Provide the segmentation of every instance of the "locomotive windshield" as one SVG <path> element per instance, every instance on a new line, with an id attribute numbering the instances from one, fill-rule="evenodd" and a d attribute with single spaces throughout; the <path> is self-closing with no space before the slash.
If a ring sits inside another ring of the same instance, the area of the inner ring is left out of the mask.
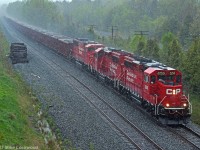
<path id="1" fill-rule="evenodd" d="M 159 81 L 166 85 L 176 85 L 181 83 L 181 76 L 180 75 L 174 76 L 176 75 L 159 75 L 158 77 L 158 81 Z"/>
<path id="2" fill-rule="evenodd" d="M 166 81 L 174 81 L 174 75 L 159 75 L 158 77 L 158 81 L 160 79 Z"/>
<path id="3" fill-rule="evenodd" d="M 94 56 L 97 58 L 101 58 L 104 54 L 104 51 L 101 51 L 97 53 L 96 52 Z"/>
<path id="4" fill-rule="evenodd" d="M 158 81 L 159 81 L 166 85 L 174 85 L 174 77 L 176 76 L 172 75 L 159 75 L 158 77 Z"/>
<path id="5" fill-rule="evenodd" d="M 179 76 L 176 76 L 176 82 L 177 84 L 181 83 L 181 75 L 177 75 Z"/>

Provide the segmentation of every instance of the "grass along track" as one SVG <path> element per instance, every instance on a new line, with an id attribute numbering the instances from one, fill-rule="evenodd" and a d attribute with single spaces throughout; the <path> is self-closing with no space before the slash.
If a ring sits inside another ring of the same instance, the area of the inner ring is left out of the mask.
<path id="1" fill-rule="evenodd" d="M 9 50 L 9 44 L 0 29 L 0 149 L 10 149 L 14 148 L 15 149 L 21 147 L 28 147 L 38 149 L 45 149 L 46 146 L 44 142 L 43 136 L 37 131 L 36 126 L 36 118 L 35 120 L 36 113 L 36 109 L 34 109 L 33 105 L 37 106 L 37 103 L 33 101 L 29 95 L 29 90 L 24 83 L 19 75 L 15 73 L 12 69 L 12 67 L 8 61 L 7 55 Z"/>
<path id="2" fill-rule="evenodd" d="M 190 97 L 190 98 L 192 105 L 193 110 L 191 118 L 193 122 L 199 125 L 200 125 L 200 108 L 199 110 L 200 106 L 200 95 L 194 94 L 193 93 Z"/>

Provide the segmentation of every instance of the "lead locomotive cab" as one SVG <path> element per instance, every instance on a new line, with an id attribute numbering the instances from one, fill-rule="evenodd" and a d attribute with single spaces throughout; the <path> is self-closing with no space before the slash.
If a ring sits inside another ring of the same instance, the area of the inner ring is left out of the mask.
<path id="1" fill-rule="evenodd" d="M 164 69 L 158 67 L 154 68 L 151 67 L 144 71 L 144 99 L 146 99 L 149 104 L 146 104 L 155 116 L 164 124 L 182 124 L 187 123 L 188 120 L 191 114 L 191 105 L 189 101 L 189 97 L 186 96 L 183 91 L 182 78 L 181 72 L 172 68 L 168 67 Z"/>
<path id="2" fill-rule="evenodd" d="M 12 62 L 12 64 L 21 63 L 28 63 L 27 54 L 27 46 L 23 43 L 11 43 L 10 50 L 10 54 L 9 56 Z"/>

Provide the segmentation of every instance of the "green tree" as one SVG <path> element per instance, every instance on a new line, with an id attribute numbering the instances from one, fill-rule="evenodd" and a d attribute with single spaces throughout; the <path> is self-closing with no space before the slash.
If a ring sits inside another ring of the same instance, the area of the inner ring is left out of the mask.
<path id="1" fill-rule="evenodd" d="M 23 11 L 23 3 L 19 1 L 11 3 L 10 2 L 7 8 L 7 10 L 8 14 L 12 16 L 17 18 L 22 19 Z"/>
<path id="2" fill-rule="evenodd" d="M 8 13 L 17 18 L 24 20 L 29 23 L 34 25 L 42 27 L 46 29 L 54 29 L 58 28 L 58 25 L 60 25 L 63 19 L 63 18 L 54 2 L 53 2 L 49 0 L 23 0 L 22 2 L 18 1 L 18 2 L 11 3 L 9 4 L 7 9 Z"/>
<path id="3" fill-rule="evenodd" d="M 147 57 L 148 58 L 154 59 L 158 61 L 159 61 L 159 52 L 160 50 L 156 40 L 154 39 L 148 39 L 147 42 L 146 46 L 143 52 L 143 56 Z"/>
<path id="4" fill-rule="evenodd" d="M 193 20 L 192 16 L 188 14 L 185 18 L 184 21 L 184 22 L 180 30 L 179 37 L 182 44 L 186 44 L 186 38 L 189 34 L 189 31 L 191 27 L 191 22 L 192 24 Z"/>
<path id="5" fill-rule="evenodd" d="M 169 65 L 177 69 L 178 68 L 180 68 L 182 59 L 182 51 L 181 46 L 178 41 L 179 40 L 175 39 L 169 44 L 169 49 L 168 53 L 169 59 Z"/>
<path id="6" fill-rule="evenodd" d="M 139 41 L 139 42 L 136 49 L 135 54 L 138 55 L 142 55 L 143 51 L 145 47 L 145 45 L 144 41 Z"/>
<path id="7" fill-rule="evenodd" d="M 160 51 L 160 58 L 161 62 L 166 64 L 169 65 L 169 60 L 170 54 L 169 50 L 170 48 L 170 44 L 175 38 L 176 40 L 176 37 L 173 33 L 169 32 L 168 32 L 163 35 L 161 40 L 162 48 Z"/>
<path id="8" fill-rule="evenodd" d="M 142 55 L 145 47 L 146 39 L 144 36 L 141 36 L 137 35 L 133 37 L 130 43 L 130 47 L 132 51 L 133 52 L 138 55 Z"/>
<path id="9" fill-rule="evenodd" d="M 184 65 L 184 72 L 186 76 L 185 77 L 186 82 L 189 84 L 191 91 L 196 92 L 194 93 L 200 94 L 200 75 L 199 77 L 200 71 L 200 43 L 200 39 L 195 39 L 195 40 L 189 50 L 187 51 L 185 60 Z"/>
<path id="10" fill-rule="evenodd" d="M 199 35 L 200 33 L 200 6 L 198 6 L 197 13 L 196 13 L 194 18 L 193 21 L 192 23 L 191 21 L 191 25 L 189 31 L 190 29 L 190 34 L 195 35 Z"/>

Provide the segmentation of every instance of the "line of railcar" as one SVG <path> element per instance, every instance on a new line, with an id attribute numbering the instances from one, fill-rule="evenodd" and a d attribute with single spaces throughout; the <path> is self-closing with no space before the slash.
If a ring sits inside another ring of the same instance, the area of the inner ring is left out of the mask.
<path id="1" fill-rule="evenodd" d="M 72 59 L 81 64 L 84 68 L 88 70 L 96 76 L 102 79 L 107 83 L 111 85 L 121 93 L 132 99 L 139 101 L 142 106 L 155 117 L 159 120 L 164 124 L 186 124 L 189 120 L 192 111 L 192 107 L 189 100 L 189 96 L 186 96 L 183 91 L 182 76 L 181 72 L 177 70 L 170 67 L 164 65 L 156 61 L 135 55 L 126 51 L 114 48 L 106 47 L 102 44 L 82 38 L 73 39 L 65 36 L 59 35 L 35 28 L 31 27 L 7 17 L 6 18 L 7 22 L 13 25 L 14 27 L 25 35 L 51 48 L 61 54 L 65 57 Z"/>

